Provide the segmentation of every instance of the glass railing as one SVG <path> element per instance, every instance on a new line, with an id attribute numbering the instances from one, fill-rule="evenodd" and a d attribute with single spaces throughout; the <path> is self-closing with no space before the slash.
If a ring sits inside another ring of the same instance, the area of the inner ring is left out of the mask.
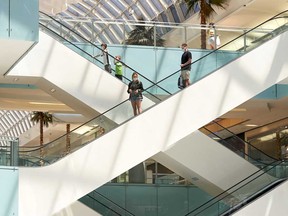
<path id="1" fill-rule="evenodd" d="M 101 55 L 103 50 L 100 45 L 97 45 L 89 41 L 83 37 L 77 32 L 77 28 L 70 29 L 69 27 L 50 16 L 40 11 L 39 14 L 45 21 L 49 21 L 44 24 L 40 21 L 39 23 L 41 31 L 49 35 L 58 41 L 74 51 L 91 62 L 104 69 L 105 67 L 103 61 L 103 56 L 95 57 Z M 117 61 L 122 64 L 122 69 L 126 71 L 122 76 L 122 82 L 127 84 L 131 81 L 133 73 L 137 71 L 139 78 L 143 84 L 144 88 L 150 86 L 154 87 L 144 92 L 152 100 L 158 101 L 160 99 L 155 96 L 155 89 L 157 89 L 157 93 L 167 95 L 172 94 L 165 89 L 164 89 L 156 84 L 148 78 L 138 71 L 135 70 L 124 62 L 116 60 L 115 56 L 108 53 L 109 59 L 109 63 L 111 66 L 111 74 L 116 76 L 114 67 L 112 67 Z M 85 45 L 77 43 L 75 43 L 74 39 L 75 37 L 81 39 L 81 41 L 85 43 Z M 54 29 L 61 29 L 63 32 L 58 32 Z M 69 36 L 66 35 L 69 34 Z"/>
<path id="2" fill-rule="evenodd" d="M 70 137 L 71 149 L 69 153 L 73 152 L 85 145 L 96 139 L 104 133 L 107 133 L 111 130 L 115 128 L 119 125 L 124 123 L 133 117 L 132 113 L 128 116 L 122 119 L 118 119 L 117 124 L 111 121 L 111 116 L 115 116 L 117 112 L 123 112 L 123 110 L 131 109 L 130 101 L 127 100 L 114 107 L 110 109 L 88 122 L 70 132 Z M 46 155 L 44 159 L 49 163 L 52 163 L 65 156 L 66 148 L 67 136 L 65 135 L 47 144 L 43 148 Z M 160 90 L 170 88 L 167 86 L 174 82 L 174 87 L 179 76 L 179 71 L 176 71 L 169 76 L 162 80 L 157 83 L 157 87 L 153 83 L 149 84 L 146 84 L 143 94 L 150 98 L 150 94 L 148 94 L 153 88 L 158 88 L 157 92 L 158 97 L 153 97 L 153 103 L 152 103 L 143 109 L 147 109 L 155 105 L 154 103 L 160 102 L 163 97 L 162 96 L 168 93 L 165 91 L 159 92 Z M 287 30 L 286 26 L 287 16 L 286 17 L 286 11 L 268 20 L 262 24 L 254 28 L 242 35 L 236 38 L 222 47 L 229 46 L 234 43 L 238 41 L 242 37 L 246 37 L 259 29 L 262 29 L 271 22 L 275 23 L 279 23 L 279 27 L 271 30 L 274 34 L 271 33 L 270 35 L 276 36 L 283 32 Z M 22 154 L 33 157 L 37 157 L 40 147 L 36 147 L 35 146 L 33 150 L 29 150 L 23 146 L 20 151 L 20 158 Z M 214 51 L 207 55 L 197 60 L 192 63 L 192 68 L 197 64 L 204 64 L 207 56 L 215 54 L 218 50 L 214 50 Z M 194 83 L 202 79 L 204 76 L 200 76 L 193 80 Z M 258 38 L 259 40 L 256 44 L 260 45 L 263 43 L 259 38 L 263 38 L 263 34 L 262 36 Z M 180 90 L 175 87 L 176 89 L 168 94 L 174 94 Z M 268 37 L 264 37 L 265 42 Z M 254 45 L 253 48 L 257 48 Z M 283 26 L 283 22 L 285 23 Z M 212 73 L 213 71 L 209 72 Z"/>
<path id="3" fill-rule="evenodd" d="M 7 39 L 31 41 L 38 41 L 38 16 L 39 0 L 24 0 L 17 2 L 10 0 L 1 0 L 0 7 L 0 12 L 1 16 L 0 23 L 0 38 Z"/>
<path id="4" fill-rule="evenodd" d="M 216 25 L 214 26 L 184 23 L 179 23 L 151 21 L 136 21 L 122 20 L 100 19 L 88 17 L 78 17 L 74 19 L 71 17 L 57 16 L 57 15 L 52 17 L 73 30 L 78 31 L 81 36 L 92 43 L 99 41 L 105 41 L 109 44 L 134 45 L 142 45 L 158 47 L 164 46 L 169 47 L 178 48 L 181 42 L 189 42 L 191 49 L 199 49 L 200 45 L 199 38 L 203 30 L 207 32 L 206 39 L 208 43 L 209 37 L 209 31 L 212 27 L 216 35 L 219 36 L 222 44 L 229 42 L 233 38 L 238 37 L 238 40 L 228 46 L 224 46 L 220 49 L 233 50 L 246 50 L 247 47 L 253 46 L 256 40 L 268 34 L 280 25 L 284 25 L 277 21 L 264 25 L 252 34 L 250 34 L 245 37 L 239 37 L 250 30 L 250 28 L 230 27 Z M 66 38 L 70 38 L 75 42 L 84 42 L 81 38 L 70 35 L 70 32 L 64 29 L 55 26 L 55 30 Z M 50 20 L 40 16 L 40 21 L 45 25 L 51 25 Z M 142 35 L 144 37 L 138 37 Z"/>
<path id="5" fill-rule="evenodd" d="M 131 212 L 118 204 L 95 190 L 87 195 L 81 198 L 80 201 L 92 209 L 95 210 L 102 215 L 109 215 L 114 216 L 112 215 L 117 215 L 122 216 L 120 215 L 131 216 L 137 216 Z"/>
<path id="6" fill-rule="evenodd" d="M 1 146 L 0 149 L 0 165 L 5 166 L 10 166 L 12 165 L 11 158 L 11 151 L 12 153 L 11 148 L 9 143 L 7 146 Z"/>
<path id="7" fill-rule="evenodd" d="M 0 216 L 6 216 L 19 215 L 19 196 L 20 191 L 19 186 L 19 171 L 17 167 L 10 167 L 0 166 L 0 174 L 1 178 L 0 182 L 1 200 Z"/>
<path id="8" fill-rule="evenodd" d="M 196 216 L 194 215 L 203 216 L 230 215 L 235 211 L 239 209 L 255 199 L 271 190 L 287 178 L 287 170 L 288 162 L 279 162 L 279 161 L 272 164 L 262 169 L 220 194 L 207 202 L 199 206 L 187 214 L 182 214 L 188 216 Z M 279 176 L 279 178 L 273 178 L 275 172 L 279 171 L 279 166 L 282 171 Z"/>
<path id="9" fill-rule="evenodd" d="M 193 50 L 193 63 L 191 73 L 191 81 L 194 82 L 206 76 L 213 71 L 219 68 L 271 38 L 276 36 L 286 30 L 286 11 L 268 20 L 255 28 L 238 31 L 232 28 L 224 30 L 227 34 L 232 35 L 227 43 L 223 40 L 224 45 L 215 50 Z M 75 27 L 75 22 L 81 24 L 81 21 L 77 20 L 69 20 L 59 17 L 50 17 L 40 13 L 40 25 L 45 29 L 52 29 L 55 35 L 62 35 L 60 40 L 65 41 L 69 41 L 69 45 L 65 42 L 70 48 L 75 46 L 82 47 L 87 53 L 84 57 L 88 54 L 87 58 L 99 65 L 101 68 L 101 58 L 92 58 L 100 51 L 99 44 L 95 40 L 91 40 L 84 35 L 76 31 L 80 29 Z M 176 83 L 179 75 L 179 71 L 173 73 L 165 68 L 164 70 L 158 65 L 155 75 L 150 75 L 150 80 L 159 84 L 158 88 L 154 86 L 147 90 L 152 93 L 169 95 L 169 93 L 174 93 L 179 90 Z M 155 55 L 155 59 L 151 60 L 156 65 L 166 64 L 177 65 L 179 64 L 175 63 L 175 58 L 179 58 L 178 53 L 165 50 L 163 50 L 158 47 L 157 52 L 144 51 L 146 48 L 141 51 L 133 52 L 134 55 L 137 54 L 146 58 L 146 54 Z M 121 49 L 119 46 L 116 53 L 127 53 L 127 49 L 135 49 L 121 43 Z M 126 78 L 130 80 L 133 70 L 127 66 Z M 135 61 L 139 61 L 138 66 L 144 69 L 148 66 L 141 65 L 143 61 L 138 56 Z M 184 27 L 196 32 L 199 31 L 199 26 L 189 26 L 190 27 Z M 149 87 L 151 83 L 149 82 L 145 83 L 145 77 L 143 80 L 144 86 Z M 219 34 L 225 33 L 220 29 L 218 29 Z M 124 57 L 125 61 L 129 61 L 129 57 Z M 167 56 L 168 52 L 173 57 Z M 170 60 L 155 60 L 158 59 L 164 59 L 162 58 Z M 158 92 L 159 85 L 162 89 Z M 154 72 L 155 68 L 154 68 L 149 70 Z M 179 49 L 179 43 L 176 48 Z M 114 60 L 112 55 L 111 57 L 112 61 Z M 193 49 L 193 45 L 189 48 Z M 157 22 L 155 25 L 157 29 Z"/>
<path id="10" fill-rule="evenodd" d="M 246 53 L 254 49 L 282 33 L 287 31 L 288 23 L 288 12 L 284 11 L 252 29 L 237 37 L 215 50 L 214 50 L 207 54 L 196 60 L 193 60 L 191 74 L 191 82 L 194 83 L 204 78 L 226 64 L 240 57 Z M 176 86 L 176 80 L 178 79 L 180 72 L 176 71 L 165 78 L 157 82 L 158 85 L 164 89 L 168 89 L 173 94 L 179 90 Z M 225 55 L 223 50 L 232 50 L 228 47 L 234 47 L 233 50 L 241 50 L 234 59 L 230 59 L 225 62 Z M 253 38 L 250 43 L 246 42 L 245 46 L 239 46 L 239 41 L 243 41 L 245 38 Z M 206 68 L 202 70 L 204 64 L 209 64 L 212 68 Z M 213 60 L 210 56 L 214 56 Z M 259 31 L 263 32 L 260 35 Z M 266 33 L 263 33 L 264 29 Z M 209 62 L 207 61 L 209 58 Z"/>
<path id="11" fill-rule="evenodd" d="M 80 199 L 79 201 L 90 207 L 103 215 L 110 215 L 112 209 L 121 215 L 125 215 L 129 216 L 130 214 L 139 216 L 143 216 L 147 215 L 152 216 L 168 216 L 183 215 L 187 213 L 192 209 L 196 208 L 200 204 L 209 201 L 212 197 L 204 191 L 193 185 L 165 185 L 157 184 L 153 185 L 141 184 L 119 184 L 107 183 Z M 92 196 L 97 201 L 91 200 Z M 101 205 L 97 202 L 103 203 Z"/>
<path id="12" fill-rule="evenodd" d="M 191 74 L 191 79 L 192 83 L 197 81 L 226 64 L 250 50 L 260 45 L 266 41 L 278 35 L 286 30 L 287 15 L 285 10 L 284 12 L 270 19 L 254 28 L 249 30 L 245 30 L 245 34 L 241 34 L 217 49 L 205 54 L 200 58 L 193 60 Z M 95 55 L 101 51 L 100 45 L 96 45 L 87 39 L 77 31 L 76 27 L 70 23 L 75 21 L 58 18 L 54 18 L 45 14 L 40 12 L 40 25 L 42 30 L 48 33 L 77 52 L 82 56 L 104 68 L 101 58 L 94 58 Z M 179 91 L 177 84 L 177 80 L 180 73 L 179 71 L 165 73 L 170 74 L 161 80 L 153 81 L 150 80 L 142 74 L 140 74 L 140 78 L 144 85 L 148 93 L 167 96 L 168 95 L 173 94 Z M 136 71 L 123 62 L 121 63 L 125 66 L 125 70 L 126 77 L 123 77 L 123 81 L 127 84 L 131 79 L 131 74 Z M 110 54 L 110 58 L 114 61 L 115 57 Z M 230 55 L 228 59 L 227 55 L 227 50 L 229 50 Z M 234 28 L 229 31 L 235 32 Z M 76 37 L 79 40 L 75 40 Z M 156 87 L 154 84 L 156 82 Z"/>
<path id="13" fill-rule="evenodd" d="M 193 185 L 174 185 L 156 184 L 152 185 L 146 184 L 131 184 L 127 183 L 123 184 L 108 183 L 81 198 L 79 201 L 100 213 L 104 215 L 119 215 L 132 215 L 143 216 L 148 214 L 157 216 L 192 215 L 210 216 L 223 215 L 229 215 L 259 197 L 268 192 L 285 180 L 287 176 L 287 163 L 276 162 L 270 166 L 256 172 L 234 186 L 216 196 L 213 196 Z M 279 179 L 273 177 L 275 172 L 278 168 L 282 168 L 282 172 Z"/>
<path id="14" fill-rule="evenodd" d="M 265 166 L 269 165 L 274 162 L 278 161 L 278 159 L 272 157 L 267 154 L 261 150 L 255 147 L 248 142 L 247 142 L 223 126 L 218 122 L 213 120 L 210 124 L 203 127 L 199 130 L 214 140 L 220 143 L 224 146 L 228 148 L 232 151 L 239 155 L 241 157 L 247 160 L 256 166 L 260 168 L 262 168 Z M 249 151 L 248 152 L 247 147 L 249 147 Z M 257 156 L 255 153 L 253 152 L 257 152 Z"/>
<path id="15" fill-rule="evenodd" d="M 0 166 L 17 166 L 19 165 L 18 161 L 19 157 L 18 156 L 19 146 L 19 142 L 17 138 L 15 137 L 0 136 L 0 140 L 2 144 L 0 147 Z"/>

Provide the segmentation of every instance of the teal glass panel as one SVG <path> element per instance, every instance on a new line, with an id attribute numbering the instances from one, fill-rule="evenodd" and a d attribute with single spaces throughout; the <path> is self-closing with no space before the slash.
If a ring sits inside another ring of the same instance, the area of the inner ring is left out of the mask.
<path id="1" fill-rule="evenodd" d="M 277 85 L 276 92 L 277 90 L 277 94 L 276 94 L 278 99 L 285 97 L 287 97 L 288 93 L 288 85 L 282 84 L 277 84 L 276 87 Z"/>
<path id="2" fill-rule="evenodd" d="M 156 195 L 157 193 L 155 189 L 156 188 L 143 186 L 143 187 L 135 185 L 132 185 L 126 188 L 126 209 L 127 209 L 135 215 L 139 215 L 140 216 L 142 215 L 157 216 L 157 210 L 160 206 L 157 206 L 157 197 Z"/>
<path id="3" fill-rule="evenodd" d="M 0 0 L 0 38 L 7 38 L 20 40 L 33 41 L 38 41 L 39 33 L 38 25 L 39 19 L 39 14 L 38 16 L 39 7 L 38 0 Z"/>
<path id="4" fill-rule="evenodd" d="M 172 74 L 180 69 L 180 62 L 183 51 L 179 48 L 169 48 L 159 47 L 156 49 L 150 46 L 118 45 L 108 45 L 109 53 L 113 56 L 119 55 L 123 58 L 121 60 L 127 65 L 153 82 L 157 82 Z M 209 53 L 212 51 L 191 49 L 193 61 L 192 69 L 190 75 L 192 82 L 196 81 L 229 62 L 238 57 L 242 53 L 232 51 L 218 50 L 213 53 Z M 158 85 L 170 92 L 178 92 L 177 80 L 180 74 L 180 70 L 175 76 Z M 93 47 L 84 43 L 76 43 L 81 50 L 67 43 L 65 45 L 74 50 L 83 56 L 82 50 L 84 50 L 88 53 L 93 53 L 95 56 L 99 50 L 97 50 Z M 128 68 L 124 67 L 123 75 L 129 79 L 134 72 Z M 142 79 L 143 85 L 147 87 L 151 84 L 146 82 Z M 100 62 L 95 61 L 96 66 L 103 67 Z M 160 93 L 152 89 L 151 92 L 159 94 Z M 196 61 L 205 56 L 207 56 L 200 61 Z M 114 68 L 113 63 L 111 68 Z"/>
<path id="5" fill-rule="evenodd" d="M 189 211 L 184 214 L 181 215 L 184 215 L 188 213 L 188 212 L 192 211 L 200 206 L 204 203 L 208 202 L 211 198 L 211 195 L 210 195 L 204 191 L 203 191 L 196 187 L 191 187 L 188 189 L 189 197 Z M 216 209 L 213 209 L 211 210 L 215 212 Z"/>
<path id="6" fill-rule="evenodd" d="M 0 38 L 7 37 L 8 37 L 9 25 L 9 1 L 7 0 L 1 0 L 0 3 Z"/>
<path id="7" fill-rule="evenodd" d="M 274 85 L 257 95 L 253 98 L 260 99 L 280 99 L 288 96 L 288 85 L 284 84 L 276 84 Z"/>
<path id="8" fill-rule="evenodd" d="M 39 9 L 38 0 L 10 0 L 10 30 L 11 38 L 16 39 L 18 39 L 30 41 L 38 41 L 39 30 L 38 29 L 39 16 L 38 13 Z"/>
<path id="9" fill-rule="evenodd" d="M 128 214 L 125 210 L 126 197 L 125 194 L 125 186 L 119 185 L 120 186 L 115 185 L 111 185 L 110 190 L 106 190 L 108 189 L 104 186 L 100 188 L 81 198 L 80 201 L 84 203 L 91 208 L 95 210 L 102 215 L 125 215 L 125 212 L 128 216 L 133 214 Z"/>
<path id="10" fill-rule="evenodd" d="M 80 201 L 91 208 L 104 215 L 124 215 L 129 216 L 133 215 L 142 216 L 168 216 L 185 215 L 207 201 L 211 200 L 211 196 L 197 187 L 192 185 L 163 185 L 159 184 L 155 185 L 135 184 L 120 184 L 108 183 L 81 198 Z"/>
<path id="11" fill-rule="evenodd" d="M 9 168 L 1 166 L 0 167 L 0 190 L 1 194 L 0 211 L 0 215 L 7 216 L 17 216 L 18 214 L 18 189 L 19 191 L 18 184 L 18 178 L 19 174 L 18 172 L 18 168 L 9 167 Z"/>
<path id="12" fill-rule="evenodd" d="M 188 207 L 189 205 L 187 189 L 186 187 L 159 187 L 158 192 L 158 216 L 177 215 L 184 215 L 183 213 L 188 213 Z M 181 212 L 182 214 L 178 214 Z"/>

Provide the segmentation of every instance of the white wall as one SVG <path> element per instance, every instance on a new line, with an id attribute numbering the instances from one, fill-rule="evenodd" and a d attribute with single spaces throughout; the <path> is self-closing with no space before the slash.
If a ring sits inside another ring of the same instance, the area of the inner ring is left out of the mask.
<path id="1" fill-rule="evenodd" d="M 187 136 L 212 120 L 241 104 L 272 85 L 282 80 L 288 76 L 287 49 L 283 44 L 288 44 L 288 33 L 285 33 L 235 61 L 220 69 L 216 72 L 178 93 L 115 129 L 58 162 L 46 167 L 32 168 L 19 168 L 20 179 L 19 186 L 19 208 L 20 216 L 49 216 L 67 206 L 79 198 L 136 165 L 157 153 L 177 144 L 179 140 Z M 109 95 L 108 99 L 113 100 Z"/>

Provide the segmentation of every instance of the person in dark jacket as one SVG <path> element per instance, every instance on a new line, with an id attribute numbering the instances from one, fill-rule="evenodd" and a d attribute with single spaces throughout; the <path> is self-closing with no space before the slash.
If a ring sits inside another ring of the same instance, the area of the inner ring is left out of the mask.
<path id="1" fill-rule="evenodd" d="M 183 88 L 188 87 L 190 84 L 190 74 L 192 59 L 192 54 L 188 49 L 188 45 L 185 43 L 184 42 L 181 46 L 183 53 L 181 57 L 181 65 L 180 63 L 181 71 L 181 75 L 183 84 Z"/>
<path id="2" fill-rule="evenodd" d="M 143 85 L 141 81 L 138 79 L 138 75 L 135 71 L 132 75 L 132 81 L 128 84 L 128 88 L 127 92 L 129 93 L 129 100 L 131 101 L 132 109 L 133 107 L 134 117 L 142 112 L 142 103 L 143 97 L 142 93 L 144 89 L 143 90 Z"/>

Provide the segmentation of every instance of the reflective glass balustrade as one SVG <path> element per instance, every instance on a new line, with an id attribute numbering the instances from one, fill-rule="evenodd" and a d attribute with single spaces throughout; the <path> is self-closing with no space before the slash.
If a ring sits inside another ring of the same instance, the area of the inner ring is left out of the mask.
<path id="1" fill-rule="evenodd" d="M 40 16 L 44 19 L 45 17 L 45 24 L 41 23 L 41 18 L 39 24 L 41 30 L 49 35 L 58 41 L 74 51 L 91 62 L 95 64 L 104 69 L 103 59 L 102 53 L 102 49 L 100 44 L 95 44 L 82 37 L 77 30 L 77 28 L 73 28 L 71 29 L 67 26 L 59 21 L 45 14 L 40 12 Z M 154 86 L 154 88 L 146 91 L 147 96 L 151 92 L 150 99 L 154 100 L 155 97 L 152 92 L 157 87 L 157 92 L 161 95 L 168 95 L 172 94 L 167 90 L 163 89 L 148 78 L 139 72 L 135 70 L 124 62 L 120 60 L 118 61 L 115 57 L 108 53 L 109 57 L 109 62 L 111 66 L 114 66 L 115 62 L 120 62 L 122 65 L 122 69 L 125 70 L 125 75 L 123 72 L 122 80 L 126 85 L 131 81 L 133 72 L 137 72 L 139 74 L 139 78 L 143 84 L 143 86 L 147 88 L 149 86 Z M 80 39 L 86 44 L 81 43 L 81 44 L 74 42 L 74 36 Z M 114 67 L 111 67 L 112 71 L 111 75 L 115 75 L 115 71 Z M 58 33 L 57 29 L 61 29 L 63 31 Z M 156 99 L 157 102 L 157 96 Z"/>
<path id="2" fill-rule="evenodd" d="M 234 27 L 202 25 L 198 24 L 180 23 L 149 21 L 138 21 L 138 22 L 126 20 L 111 20 L 99 19 L 88 17 L 78 17 L 74 19 L 70 17 L 60 16 L 53 16 L 53 18 L 66 26 L 73 31 L 78 31 L 81 37 L 75 35 L 70 33 L 69 30 L 61 28 L 61 26 L 54 25 L 49 18 L 40 12 L 40 22 L 50 28 L 52 28 L 65 38 L 70 38 L 74 42 L 84 42 L 82 38 L 95 44 L 100 39 L 108 44 L 111 44 L 109 38 L 112 33 L 120 45 L 140 45 L 160 47 L 162 46 L 169 47 L 179 47 L 182 42 L 189 42 L 190 48 L 193 49 L 200 49 L 200 43 L 199 39 L 202 31 L 206 31 L 206 44 L 209 40 L 210 34 L 210 30 L 213 30 L 214 36 L 218 35 L 220 38 L 221 44 L 227 44 L 233 38 L 238 38 L 237 41 L 221 48 L 222 49 L 233 51 L 240 50 L 246 50 L 247 48 L 255 45 L 259 39 L 262 40 L 270 34 L 274 30 L 287 22 L 280 20 L 276 20 L 265 24 L 251 32 L 251 29 L 247 28 L 240 28 Z M 246 32 L 252 33 L 242 37 L 241 36 Z M 97 28 L 101 25 L 101 31 Z M 209 45 L 207 44 L 207 49 L 209 49 Z"/>
<path id="3" fill-rule="evenodd" d="M 288 163 L 284 162 L 278 161 L 262 169 L 230 188 L 226 191 L 222 193 L 188 213 L 182 215 L 191 216 L 196 216 L 194 215 L 202 216 L 206 216 L 231 215 L 234 211 L 238 210 L 242 207 L 259 197 L 265 193 L 271 190 L 286 179 L 287 179 L 287 169 Z M 279 172 L 281 170 L 279 178 L 274 178 L 273 176 L 275 172 Z"/>
<path id="4" fill-rule="evenodd" d="M 136 216 L 146 215 L 143 209 L 149 209 L 149 215 L 161 215 L 165 216 L 184 215 L 195 215 L 208 216 L 229 215 L 259 197 L 273 189 L 287 178 L 287 162 L 280 162 L 278 161 L 256 172 L 227 190 L 215 196 L 209 195 L 204 191 L 193 185 L 161 184 L 122 184 L 108 183 L 81 198 L 80 201 L 92 208 L 103 214 L 122 215 L 138 215 Z M 279 178 L 274 177 L 277 171 Z M 172 194 L 174 196 L 168 196 Z"/>
<path id="5" fill-rule="evenodd" d="M 212 121 L 210 124 L 203 127 L 199 130 L 214 140 L 218 142 L 231 150 L 237 154 L 241 157 L 247 160 L 256 166 L 260 168 L 262 168 L 275 162 L 279 160 L 268 155 L 264 152 L 255 147 L 251 144 L 242 139 L 238 136 L 230 131 L 230 130 L 226 128 L 216 121 Z M 257 155 L 254 154 L 254 152 L 257 152 Z M 249 146 L 249 151 L 247 150 L 248 148 Z"/>

